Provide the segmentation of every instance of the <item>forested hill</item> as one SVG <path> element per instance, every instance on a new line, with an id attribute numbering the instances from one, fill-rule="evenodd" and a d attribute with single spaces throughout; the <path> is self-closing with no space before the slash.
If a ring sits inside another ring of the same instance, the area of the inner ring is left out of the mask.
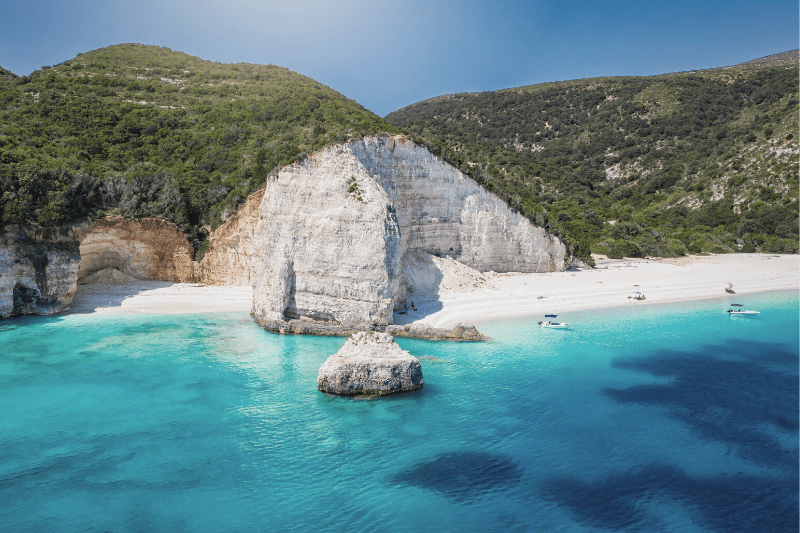
<path id="1" fill-rule="evenodd" d="M 793 51 L 731 67 L 647 77 L 611 77 L 557 82 L 491 92 L 442 96 L 405 107 L 386 116 L 388 122 L 409 132 L 419 141 L 493 191 L 531 219 L 566 238 L 581 257 L 588 258 L 589 251 L 617 256 L 674 256 L 686 253 L 752 251 L 798 253 L 798 52 Z"/>
<path id="2" fill-rule="evenodd" d="M 328 144 L 383 131 L 397 131 L 381 118 L 333 90 L 309 78 L 274 65 L 220 64 L 154 46 L 123 44 L 96 50 L 20 78 L 0 69 L 0 224 L 27 223 L 54 225 L 110 213 L 133 217 L 163 215 L 180 225 L 198 248 L 209 225 L 215 226 L 245 198 L 263 185 L 270 170 L 297 160 Z"/>

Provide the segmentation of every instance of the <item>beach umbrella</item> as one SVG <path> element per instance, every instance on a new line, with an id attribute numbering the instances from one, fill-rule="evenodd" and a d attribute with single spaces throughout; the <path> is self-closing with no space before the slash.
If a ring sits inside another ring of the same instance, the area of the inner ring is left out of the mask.
<path id="1" fill-rule="evenodd" d="M 639 291 L 634 291 L 633 294 L 638 294 L 636 295 L 643 294 Z"/>

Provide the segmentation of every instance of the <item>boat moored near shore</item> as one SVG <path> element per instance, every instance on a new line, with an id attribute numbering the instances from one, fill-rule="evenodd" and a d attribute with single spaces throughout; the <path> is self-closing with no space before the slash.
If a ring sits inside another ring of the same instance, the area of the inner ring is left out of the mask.
<path id="1" fill-rule="evenodd" d="M 753 316 L 759 314 L 759 311 L 747 310 L 743 309 L 744 305 L 735 303 L 731 305 L 731 309 L 726 311 L 732 316 Z"/>

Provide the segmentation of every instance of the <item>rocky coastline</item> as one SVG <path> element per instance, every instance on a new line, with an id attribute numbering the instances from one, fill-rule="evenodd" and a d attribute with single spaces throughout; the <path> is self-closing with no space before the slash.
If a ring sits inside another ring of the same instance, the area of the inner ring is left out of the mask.
<path id="1" fill-rule="evenodd" d="M 369 331 L 388 334 L 394 337 L 412 338 L 439 341 L 454 341 L 477 342 L 488 340 L 488 338 L 481 334 L 474 326 L 460 324 L 450 328 L 436 328 L 423 324 L 393 325 L 372 325 Z M 264 320 L 254 316 L 257 324 L 270 332 L 288 335 L 309 335 L 347 337 L 363 330 L 356 327 L 349 327 L 338 324 L 329 324 L 298 319 L 282 320 Z"/>

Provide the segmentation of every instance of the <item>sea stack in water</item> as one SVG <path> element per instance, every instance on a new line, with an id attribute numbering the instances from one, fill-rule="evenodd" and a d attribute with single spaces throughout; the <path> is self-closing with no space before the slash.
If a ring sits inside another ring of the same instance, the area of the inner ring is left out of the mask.
<path id="1" fill-rule="evenodd" d="M 318 389 L 324 392 L 342 395 L 381 395 L 414 390 L 422 387 L 423 381 L 420 361 L 399 347 L 393 337 L 384 333 L 363 331 L 354 334 L 348 338 L 344 346 L 335 354 L 330 356 L 320 368 L 317 383 Z"/>

